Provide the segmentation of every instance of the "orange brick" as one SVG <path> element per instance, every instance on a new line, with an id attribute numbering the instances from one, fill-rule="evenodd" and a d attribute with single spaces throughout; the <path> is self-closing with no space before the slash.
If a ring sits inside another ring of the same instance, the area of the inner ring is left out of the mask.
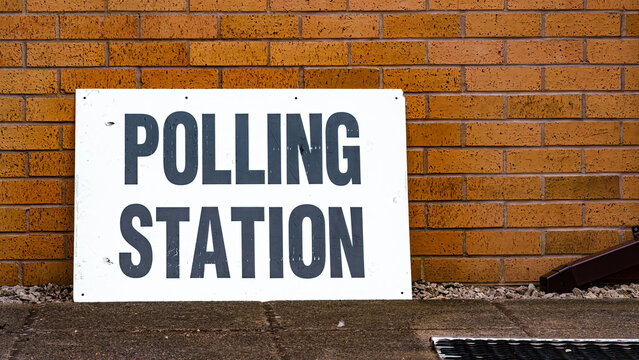
<path id="1" fill-rule="evenodd" d="M 639 176 L 625 176 L 622 181 L 623 193 L 623 199 L 639 199 Z"/>
<path id="2" fill-rule="evenodd" d="M 427 68 L 418 68 L 400 69 L 384 69 L 384 88 L 400 88 L 407 92 L 423 92 L 434 91 L 438 92 L 459 91 L 461 90 L 460 84 L 461 74 L 459 69 Z"/>
<path id="3" fill-rule="evenodd" d="M 233 42 L 192 42 L 190 45 L 190 64 L 197 66 L 236 66 L 267 65 L 267 44 L 262 42 L 251 42 L 235 41 Z"/>
<path id="4" fill-rule="evenodd" d="M 517 95 L 508 97 L 508 118 L 582 118 L 582 103 L 581 95 Z"/>
<path id="5" fill-rule="evenodd" d="M 72 125 L 64 125 L 63 128 L 62 137 L 63 135 L 63 148 L 66 149 L 73 149 L 75 144 L 75 137 L 74 126 Z"/>
<path id="6" fill-rule="evenodd" d="M 424 96 L 405 96 L 406 104 L 406 119 L 424 119 L 426 116 L 425 107 L 426 109 L 426 100 Z"/>
<path id="7" fill-rule="evenodd" d="M 75 102 L 75 98 L 27 98 L 26 103 L 26 120 L 32 122 L 70 122 L 74 121 Z"/>
<path id="8" fill-rule="evenodd" d="M 346 88 L 350 89 L 365 88 L 379 88 L 379 70 L 375 69 L 362 68 L 356 69 L 334 68 L 327 69 L 306 69 L 304 72 L 304 88 Z"/>
<path id="9" fill-rule="evenodd" d="M 418 178 L 409 178 L 408 187 L 409 199 L 412 201 L 423 201 L 446 200 L 460 200 L 462 196 L 462 179 L 459 177 L 420 177 Z"/>
<path id="10" fill-rule="evenodd" d="M 27 11 L 32 12 L 61 12 L 84 11 L 105 11 L 105 0 L 27 0 Z"/>
<path id="11" fill-rule="evenodd" d="M 267 0 L 190 0 L 190 11 L 195 11 L 267 11 Z"/>
<path id="12" fill-rule="evenodd" d="M 409 174 L 422 174 L 424 171 L 424 152 L 421 150 L 407 150 L 407 168 Z M 0 153 L 0 164 L 2 164 L 2 156 Z M 7 161 L 9 160 L 4 160 Z"/>
<path id="13" fill-rule="evenodd" d="M 421 267 L 421 259 L 411 259 L 411 277 L 412 281 L 422 280 Z"/>
<path id="14" fill-rule="evenodd" d="M 538 123 L 520 123 L 498 122 L 489 122 L 485 123 L 470 123 L 466 124 L 466 146 L 537 146 L 541 145 L 541 125 Z"/>
<path id="15" fill-rule="evenodd" d="M 111 42 L 109 45 L 109 53 L 110 51 L 109 62 L 110 66 L 183 66 L 187 65 L 186 42 Z"/>
<path id="16" fill-rule="evenodd" d="M 502 96 L 431 96 L 429 99 L 429 117 L 435 119 L 492 119 L 504 117 L 504 100 Z"/>
<path id="17" fill-rule="evenodd" d="M 29 154 L 29 176 L 74 176 L 74 152 L 33 152 Z"/>
<path id="18" fill-rule="evenodd" d="M 639 145 L 639 122 L 623 122 L 623 144 L 628 145 Z"/>
<path id="19" fill-rule="evenodd" d="M 61 70 L 61 91 L 64 93 L 74 93 L 77 88 L 137 88 L 136 72 L 132 69 L 83 69 L 81 70 Z"/>
<path id="20" fill-rule="evenodd" d="M 635 0 L 589 0 L 587 3 L 587 9 L 603 9 L 626 10 L 639 10 L 639 3 Z"/>
<path id="21" fill-rule="evenodd" d="M 506 60 L 508 64 L 558 64 L 581 63 L 583 54 L 583 44 L 581 40 L 509 40 L 507 43 L 507 55 Z"/>
<path id="22" fill-rule="evenodd" d="M 624 69 L 625 75 L 625 85 L 624 90 L 639 90 L 639 68 L 626 68 Z"/>
<path id="23" fill-rule="evenodd" d="M 508 9 L 513 10 L 553 10 L 576 9 L 583 9 L 583 2 L 579 0 L 508 0 Z"/>
<path id="24" fill-rule="evenodd" d="M 347 9 L 347 0 L 270 0 L 270 9 L 273 11 L 339 11 Z M 351 10 L 353 9 L 351 3 Z"/>
<path id="25" fill-rule="evenodd" d="M 223 15 L 221 18 L 221 36 L 224 38 L 294 38 L 298 36 L 298 17 L 293 15 Z"/>
<path id="26" fill-rule="evenodd" d="M 394 41 L 382 41 L 380 42 L 359 42 L 351 44 L 351 60 L 353 65 L 392 65 L 415 64 L 425 64 L 426 54 L 426 43 L 419 41 L 404 42 Z"/>
<path id="27" fill-rule="evenodd" d="M 586 116 L 590 118 L 639 118 L 639 95 L 635 94 L 607 94 L 605 95 L 586 95 Z"/>
<path id="28" fill-rule="evenodd" d="M 60 37 L 63 39 L 128 39 L 137 38 L 137 16 L 131 15 L 62 15 L 60 18 Z"/>
<path id="29" fill-rule="evenodd" d="M 4 126 L 0 128 L 0 150 L 33 150 L 58 149 L 58 126 Z"/>
<path id="30" fill-rule="evenodd" d="M 26 167 L 25 154 L 21 153 L 0 153 L 0 177 L 4 178 L 13 177 L 22 177 L 26 176 Z"/>
<path id="31" fill-rule="evenodd" d="M 4 40 L 11 39 L 54 39 L 56 36 L 56 17 L 52 15 L 13 15 L 9 16 L 3 15 L 0 18 L 0 39 Z"/>
<path id="32" fill-rule="evenodd" d="M 585 167 L 587 172 L 639 172 L 639 149 L 602 149 L 598 150 L 585 150 Z"/>
<path id="33" fill-rule="evenodd" d="M 466 247 L 468 255 L 539 255 L 541 252 L 541 235 L 539 232 L 523 231 L 488 231 L 474 232 L 466 232 Z"/>
<path id="34" fill-rule="evenodd" d="M 0 204 L 35 204 L 58 203 L 61 201 L 61 182 L 57 180 L 0 180 Z"/>
<path id="35" fill-rule="evenodd" d="M 35 94 L 54 93 L 57 91 L 56 70 L 0 70 L 0 94 Z"/>
<path id="36" fill-rule="evenodd" d="M 567 122 L 545 123 L 545 145 L 612 145 L 619 144 L 619 124 L 616 122 Z"/>
<path id="37" fill-rule="evenodd" d="M 217 17 L 213 15 L 145 15 L 141 17 L 141 38 L 162 39 L 209 39 L 217 37 Z"/>
<path id="38" fill-rule="evenodd" d="M 298 69 L 269 68 L 271 69 L 225 69 L 222 73 L 222 88 L 297 88 L 299 84 Z"/>
<path id="39" fill-rule="evenodd" d="M 581 154 L 579 150 L 513 150 L 507 152 L 507 173 L 533 173 L 556 172 L 579 172 L 581 168 Z"/>
<path id="40" fill-rule="evenodd" d="M 51 207 L 47 208 L 30 208 L 29 229 L 32 231 L 73 231 L 73 207 Z"/>
<path id="41" fill-rule="evenodd" d="M 589 254 L 594 253 L 615 245 L 619 244 L 619 233 L 615 231 L 585 230 L 580 230 L 576 231 L 548 231 L 545 236 L 546 242 L 546 254 Z"/>
<path id="42" fill-rule="evenodd" d="M 349 10 L 360 11 L 382 11 L 405 10 L 426 10 L 426 0 L 350 0 L 349 5 Z"/>
<path id="43" fill-rule="evenodd" d="M 423 228 L 425 225 L 425 208 L 423 204 L 409 204 L 409 223 L 411 228 Z"/>
<path id="44" fill-rule="evenodd" d="M 545 90 L 621 90 L 620 85 L 620 68 L 616 67 L 554 67 L 545 69 Z"/>
<path id="45" fill-rule="evenodd" d="M 440 123 L 427 122 L 423 123 L 407 123 L 407 146 L 459 146 L 461 140 L 460 125 L 455 123 Z"/>
<path id="46" fill-rule="evenodd" d="M 0 0 L 0 12 L 18 12 L 22 11 L 22 5 L 23 1 L 21 0 Z"/>
<path id="47" fill-rule="evenodd" d="M 26 232 L 26 211 L 22 209 L 8 208 L 0 208 L 0 232 Z"/>
<path id="48" fill-rule="evenodd" d="M 414 231 L 410 233 L 410 251 L 411 255 L 462 255 L 462 232 L 444 232 L 446 231 L 430 232 Z"/>
<path id="49" fill-rule="evenodd" d="M 429 0 L 429 9 L 432 10 L 497 10 L 504 9 L 504 2 L 500 0 Z"/>
<path id="50" fill-rule="evenodd" d="M 441 258 L 424 259 L 424 280 L 431 282 L 448 282 L 452 281 L 459 282 L 482 283 L 495 283 L 500 281 L 499 267 L 500 269 L 499 260 L 495 259 Z"/>
<path id="51" fill-rule="evenodd" d="M 336 42 L 323 42 L 298 41 L 294 42 L 281 42 L 271 43 L 270 56 L 271 65 L 279 66 L 294 65 L 347 65 L 348 61 L 347 54 L 348 52 L 346 43 Z"/>
<path id="52" fill-rule="evenodd" d="M 504 59 L 503 54 L 504 49 L 502 41 L 483 40 L 452 40 L 448 41 L 433 41 L 429 42 L 428 57 L 429 64 L 496 64 L 503 63 Z"/>
<path id="53" fill-rule="evenodd" d="M 545 199 L 610 199 L 619 198 L 620 194 L 620 184 L 618 176 L 581 176 L 551 177 L 545 178 Z"/>
<path id="54" fill-rule="evenodd" d="M 0 259 L 5 260 L 47 259 L 61 259 L 65 257 L 64 246 L 64 238 L 60 235 L 49 235 L 45 236 L 41 235 L 21 235 L 17 236 L 0 236 L 0 248 L 4 249 L 0 255 Z"/>
<path id="55" fill-rule="evenodd" d="M 606 64 L 610 63 L 617 64 L 635 64 L 639 63 L 639 40 L 587 40 L 587 58 L 589 63 L 602 63 Z"/>
<path id="56" fill-rule="evenodd" d="M 628 202 L 624 203 L 586 203 L 585 210 L 585 226 L 633 226 L 639 223 L 639 202 Z"/>
<path id="57" fill-rule="evenodd" d="M 528 13 L 494 13 L 490 14 L 484 13 L 477 14 L 471 13 L 466 16 L 466 36 L 471 37 L 538 37 L 541 33 L 541 15 Z"/>
<path id="58" fill-rule="evenodd" d="M 639 14 L 635 13 L 631 13 L 633 14 L 626 14 L 626 19 L 625 36 L 639 36 Z"/>
<path id="59" fill-rule="evenodd" d="M 490 204 L 454 204 L 428 205 L 428 224 L 429 228 L 479 228 L 502 227 L 504 224 L 504 213 L 502 204 L 488 203 Z"/>
<path id="60" fill-rule="evenodd" d="M 302 17 L 302 38 L 375 38 L 379 37 L 379 17 L 376 15 L 363 15 L 311 15 Z"/>
<path id="61" fill-rule="evenodd" d="M 0 122 L 16 122 L 22 120 L 22 99 L 18 98 L 0 98 Z"/>
<path id="62" fill-rule="evenodd" d="M 508 67 L 468 67 L 465 74 L 466 88 L 469 91 L 506 91 L 541 90 L 541 71 L 539 68 L 525 67 L 518 67 L 514 68 Z"/>
<path id="63" fill-rule="evenodd" d="M 186 1 L 184 0 L 156 0 L 152 1 L 144 0 L 108 0 L 108 10 L 113 11 L 183 11 L 187 10 Z"/>
<path id="64" fill-rule="evenodd" d="M 18 67 L 22 65 L 22 48 L 20 43 L 0 43 L 0 66 L 5 67 Z"/>
<path id="65" fill-rule="evenodd" d="M 28 43 L 26 48 L 27 52 L 27 66 L 33 67 L 70 66 L 105 66 L 105 52 L 104 45 L 100 43 L 72 42 L 65 42 L 63 43 Z"/>
<path id="66" fill-rule="evenodd" d="M 455 14 L 402 14 L 398 15 L 384 15 L 384 38 L 415 38 L 438 37 L 460 37 L 460 16 Z"/>
<path id="67" fill-rule="evenodd" d="M 559 266 L 578 259 L 575 257 L 537 257 L 535 258 L 522 258 L 504 259 L 504 281 L 512 283 L 533 282 L 539 281 L 539 277 Z"/>
<path id="68" fill-rule="evenodd" d="M 18 264 L 14 263 L 0 263 L 0 285 L 4 285 L 11 286 L 19 284 L 19 268 Z"/>
<path id="69" fill-rule="evenodd" d="M 218 88 L 218 70 L 214 69 L 185 69 L 163 70 L 149 70 L 143 69 L 141 73 L 141 88 Z"/>
<path id="70" fill-rule="evenodd" d="M 427 152 L 428 173 L 502 173 L 502 152 L 498 150 L 432 150 Z"/>
<path id="71" fill-rule="evenodd" d="M 602 36 L 620 36 L 621 15 L 617 14 L 605 13 L 579 13 L 572 12 L 568 13 L 556 13 L 547 15 L 545 21 L 545 35 L 552 37 L 571 37 Z"/>
<path id="72" fill-rule="evenodd" d="M 73 261 L 64 261 L 62 262 L 28 262 L 23 264 L 23 282 L 25 286 L 38 285 L 52 283 L 65 285 L 72 284 L 73 280 Z"/>
<path id="73" fill-rule="evenodd" d="M 582 226 L 582 217 L 581 204 L 512 204 L 507 206 L 507 223 L 508 227 L 547 227 L 570 226 Z"/>
<path id="74" fill-rule="evenodd" d="M 468 177 L 466 195 L 468 200 L 509 200 L 532 199 L 541 199 L 541 179 L 538 177 L 517 177 Z"/>

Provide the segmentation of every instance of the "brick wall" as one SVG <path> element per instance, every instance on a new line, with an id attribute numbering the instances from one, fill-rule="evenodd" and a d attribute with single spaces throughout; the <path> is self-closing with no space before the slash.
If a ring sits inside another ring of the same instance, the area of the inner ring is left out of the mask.
<path id="1" fill-rule="evenodd" d="M 630 239 L 629 225 L 639 223 L 639 2 L 635 0 L 97 0 L 0 0 L 0 257 L 0 284 L 71 282 L 73 238 L 74 89 L 79 88 L 319 88 L 402 88 L 407 94 L 407 130 L 412 265 L 414 279 L 494 283 L 535 281 L 540 274 L 566 261 Z"/>

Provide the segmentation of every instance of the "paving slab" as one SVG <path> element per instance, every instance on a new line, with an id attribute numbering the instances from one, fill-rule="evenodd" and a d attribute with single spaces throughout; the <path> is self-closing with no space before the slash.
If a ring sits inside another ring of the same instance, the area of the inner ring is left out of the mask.
<path id="1" fill-rule="evenodd" d="M 23 326 L 32 306 L 24 304 L 0 304 L 0 360 L 8 359 L 19 333 Z"/>

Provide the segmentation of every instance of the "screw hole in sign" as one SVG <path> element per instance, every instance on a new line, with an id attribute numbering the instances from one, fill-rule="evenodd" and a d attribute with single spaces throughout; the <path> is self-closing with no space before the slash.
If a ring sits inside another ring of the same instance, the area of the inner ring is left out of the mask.
<path id="1" fill-rule="evenodd" d="M 82 293 L 81 296 L 84 296 L 86 294 Z"/>
<path id="2" fill-rule="evenodd" d="M 185 96 L 185 99 L 188 99 L 188 96 Z"/>
<path id="3" fill-rule="evenodd" d="M 86 99 L 86 95 L 85 97 L 82 98 L 85 99 Z"/>
<path id="4" fill-rule="evenodd" d="M 293 98 L 297 100 L 298 98 L 299 97 L 295 97 Z"/>

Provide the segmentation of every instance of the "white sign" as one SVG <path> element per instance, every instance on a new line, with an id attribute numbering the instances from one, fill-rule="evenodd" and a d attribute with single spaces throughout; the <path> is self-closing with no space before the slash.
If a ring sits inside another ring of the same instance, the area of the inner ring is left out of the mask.
<path id="1" fill-rule="evenodd" d="M 401 90 L 76 90 L 76 135 L 74 301 L 304 300 L 353 299 L 411 299 L 404 100 Z"/>

